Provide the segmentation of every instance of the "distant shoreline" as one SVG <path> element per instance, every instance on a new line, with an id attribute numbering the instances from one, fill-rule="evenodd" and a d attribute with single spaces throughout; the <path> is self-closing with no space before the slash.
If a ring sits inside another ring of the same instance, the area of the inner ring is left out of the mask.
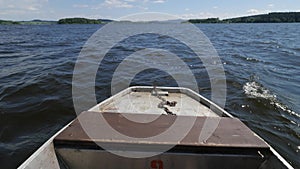
<path id="1" fill-rule="evenodd" d="M 300 12 L 272 12 L 272 13 L 256 15 L 240 17 L 225 19 L 220 20 L 219 18 L 196 19 L 181 20 L 180 24 L 181 23 L 191 23 L 195 24 L 212 23 L 263 23 L 299 23 L 300 21 Z M 119 22 L 114 20 L 106 19 L 97 19 L 77 18 L 64 18 L 57 21 L 53 21 L 39 20 L 38 19 L 29 21 L 18 21 L 4 20 L 0 20 L 0 25 L 41 25 L 62 24 L 103 24 L 111 22 Z M 126 21 L 129 22 L 131 21 Z"/>
<path id="2" fill-rule="evenodd" d="M 199 19 L 190 19 L 186 22 L 193 23 L 296 23 L 300 22 L 300 12 L 272 12 L 272 13 L 256 15 L 242 17 L 238 17 L 234 18 L 220 20 L 219 18 L 215 18 Z"/>
<path id="3" fill-rule="evenodd" d="M 29 21 L 18 21 L 4 20 L 0 20 L 0 26 L 1 24 L 4 25 L 44 25 L 61 24 L 103 24 L 111 22 L 113 22 L 113 20 L 105 19 L 96 19 L 78 18 L 64 18 L 57 21 L 53 21 L 39 20 L 38 19 Z"/>

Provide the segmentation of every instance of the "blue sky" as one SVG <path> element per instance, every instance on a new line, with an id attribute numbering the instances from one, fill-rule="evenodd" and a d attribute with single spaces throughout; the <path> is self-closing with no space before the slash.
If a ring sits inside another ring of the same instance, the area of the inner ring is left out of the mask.
<path id="1" fill-rule="evenodd" d="M 266 13 L 274 11 L 300 11 L 300 0 L 208 0 L 204 1 L 200 0 L 84 0 L 7 0 L 0 0 L 0 19 L 17 20 L 28 20 L 37 19 L 56 20 L 61 18 L 70 17 L 104 18 L 112 19 L 116 19 L 130 14 L 146 12 L 159 12 L 171 14 L 184 19 L 193 18 L 204 18 L 211 17 L 228 18 L 238 16 L 242 16 L 255 14 Z"/>

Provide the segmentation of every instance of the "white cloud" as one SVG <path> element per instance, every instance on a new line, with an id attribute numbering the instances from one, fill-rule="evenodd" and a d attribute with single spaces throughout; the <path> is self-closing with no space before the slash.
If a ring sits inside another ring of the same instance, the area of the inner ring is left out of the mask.
<path id="1" fill-rule="evenodd" d="M 256 14 L 260 13 L 260 11 L 256 9 L 250 9 L 246 12 L 249 14 Z"/>
<path id="2" fill-rule="evenodd" d="M 32 18 L 32 16 L 36 16 L 43 12 L 42 9 L 48 2 L 48 0 L 18 0 L 17 2 L 14 0 L 0 0 L 0 6 L 1 10 L 0 14 L 0 18 L 17 20 L 28 17 L 28 18 Z"/>
<path id="3" fill-rule="evenodd" d="M 28 5 L 27 10 L 34 11 L 38 11 L 39 9 L 37 7 L 33 6 L 29 6 Z"/>
<path id="4" fill-rule="evenodd" d="M 150 3 L 161 4 L 167 2 L 167 0 L 105 0 L 104 2 L 98 5 L 93 6 L 91 9 L 97 9 L 95 10 L 106 8 L 112 9 L 113 8 L 136 8 L 142 10 L 148 10 L 148 6 L 144 4 Z"/>
<path id="5" fill-rule="evenodd" d="M 249 9 L 247 12 L 247 14 L 253 15 L 262 14 L 266 14 L 272 12 L 271 10 L 263 9 L 265 10 L 253 9 Z"/>
<path id="6" fill-rule="evenodd" d="M 268 6 L 269 8 L 273 8 L 274 6 L 274 4 L 269 4 Z"/>
<path id="7" fill-rule="evenodd" d="M 64 15 L 59 17 L 58 19 L 65 18 L 83 18 L 96 19 L 100 19 L 107 18 L 106 16 L 100 15 L 94 14 L 96 15 L 90 15 L 82 13 L 77 13 L 79 14 L 69 15 Z"/>
<path id="8" fill-rule="evenodd" d="M 76 8 L 88 8 L 90 6 L 86 4 L 74 4 L 73 7 Z"/>
<path id="9" fill-rule="evenodd" d="M 189 13 L 178 15 L 177 16 L 182 19 L 201 19 L 208 18 L 212 18 L 216 17 L 214 14 L 206 12 L 202 12 L 200 13 Z"/>
<path id="10" fill-rule="evenodd" d="M 7 5 L 7 8 L 15 8 L 15 5 L 11 4 Z"/>
<path id="11" fill-rule="evenodd" d="M 118 0 L 105 0 L 105 1 L 102 5 L 106 7 L 113 8 L 130 8 L 134 7 L 134 6 L 130 4 L 126 1 Z"/>
<path id="12" fill-rule="evenodd" d="M 141 2 L 146 3 L 164 3 L 168 0 L 140 0 Z"/>
<path id="13" fill-rule="evenodd" d="M 154 3 L 165 3 L 167 1 L 165 0 L 155 0 L 150 2 Z"/>
<path id="14" fill-rule="evenodd" d="M 1 11 L 2 10 L 25 10 L 34 11 L 39 10 L 49 1 L 47 0 L 18 0 L 17 4 L 16 1 L 12 0 L 0 0 Z"/>
<path id="15" fill-rule="evenodd" d="M 137 21 L 161 21 L 172 20 L 181 19 L 174 15 L 168 14 L 157 12 L 142 12 L 144 13 L 136 14 L 132 14 L 121 17 L 116 20 L 122 20 Z"/>

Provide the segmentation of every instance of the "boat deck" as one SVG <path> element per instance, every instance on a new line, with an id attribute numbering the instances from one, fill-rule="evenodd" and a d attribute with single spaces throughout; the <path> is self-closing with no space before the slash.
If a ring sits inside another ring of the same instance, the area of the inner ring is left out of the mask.
<path id="1" fill-rule="evenodd" d="M 160 104 L 161 100 L 148 92 L 132 92 L 128 95 L 122 96 L 121 98 L 105 106 L 100 109 L 101 112 L 116 112 L 116 111 L 124 113 L 135 113 L 137 114 L 142 112 L 146 114 L 167 114 L 163 109 L 159 109 L 158 106 Z M 166 96 L 161 97 L 167 100 L 167 99 L 171 101 L 176 101 L 177 103 L 175 107 L 169 107 L 169 110 L 178 115 L 201 116 L 218 116 L 212 111 L 207 107 L 200 104 L 192 98 L 184 94 L 178 93 L 171 93 Z"/>
<path id="2" fill-rule="evenodd" d="M 165 107 L 171 112 L 177 115 L 190 116 L 206 116 L 215 117 L 222 116 L 222 112 L 216 112 L 211 109 L 211 105 L 206 99 L 195 94 L 191 91 L 187 91 L 186 89 L 176 90 L 163 90 L 159 89 L 158 92 L 159 97 L 155 94 L 153 94 L 153 88 L 141 88 L 137 89 L 133 88 L 129 88 L 129 90 L 125 90 L 111 98 L 110 98 L 90 109 L 90 111 L 101 112 L 109 112 L 141 114 L 167 114 Z M 172 106 L 165 105 L 163 108 L 158 106 L 163 102 L 163 100 L 170 102 L 176 102 L 176 105 Z"/>

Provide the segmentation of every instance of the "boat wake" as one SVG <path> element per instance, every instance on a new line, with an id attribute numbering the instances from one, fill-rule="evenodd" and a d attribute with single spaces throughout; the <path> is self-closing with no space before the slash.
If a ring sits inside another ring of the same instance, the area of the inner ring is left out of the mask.
<path id="1" fill-rule="evenodd" d="M 247 82 L 243 87 L 243 89 L 246 95 L 251 98 L 262 98 L 270 100 L 274 100 L 276 99 L 276 95 L 272 94 L 269 90 L 265 88 L 260 84 L 258 82 L 252 81 L 254 82 Z"/>
<path id="2" fill-rule="evenodd" d="M 243 90 L 246 95 L 250 98 L 259 98 L 267 100 L 268 102 L 276 108 L 288 113 L 297 117 L 300 117 L 300 114 L 297 113 L 292 110 L 278 100 L 275 94 L 274 94 L 269 90 L 266 88 L 261 84 L 255 81 L 250 81 L 252 82 L 248 82 L 243 86 Z"/>

